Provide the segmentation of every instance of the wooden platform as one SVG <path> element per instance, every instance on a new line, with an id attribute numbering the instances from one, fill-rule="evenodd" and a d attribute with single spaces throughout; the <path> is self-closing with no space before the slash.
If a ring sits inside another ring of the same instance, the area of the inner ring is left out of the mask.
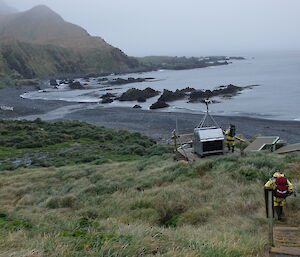
<path id="1" fill-rule="evenodd" d="M 293 144 L 285 146 L 282 147 L 275 151 L 275 153 L 282 154 L 284 154 L 293 152 L 297 152 L 299 151 L 300 153 L 300 143 L 296 144 Z"/>
<path id="2" fill-rule="evenodd" d="M 177 149 L 178 153 L 178 154 L 182 157 L 178 159 L 185 159 L 186 161 L 193 162 L 201 162 L 206 160 L 209 159 L 215 158 L 226 155 L 240 155 L 240 150 L 238 149 L 236 149 L 234 153 L 228 152 L 227 149 L 224 153 L 224 155 L 216 154 L 205 156 L 202 157 L 194 153 L 194 152 L 192 147 L 182 148 L 181 147 Z"/>
<path id="3" fill-rule="evenodd" d="M 269 252 L 269 256 L 272 257 L 292 257 L 290 256 L 296 257 L 294 256 L 300 257 L 300 227 L 275 226 L 277 227 L 274 227 L 274 241 L 275 247 L 272 247 Z"/>
<path id="4" fill-rule="evenodd" d="M 263 149 L 267 146 L 273 147 L 280 139 L 279 137 L 275 136 L 271 136 L 267 137 L 257 137 L 245 150 L 245 151 L 256 152 L 263 150 Z"/>

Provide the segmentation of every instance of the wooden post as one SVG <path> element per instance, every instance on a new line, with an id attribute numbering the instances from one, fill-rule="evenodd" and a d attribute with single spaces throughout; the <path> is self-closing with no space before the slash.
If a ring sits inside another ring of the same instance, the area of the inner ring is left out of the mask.
<path id="1" fill-rule="evenodd" d="M 174 144 L 175 152 L 179 151 L 176 149 L 178 149 L 177 140 L 178 137 L 176 133 L 176 130 L 173 130 L 172 135 L 172 139 L 174 140 Z"/>
<path id="2" fill-rule="evenodd" d="M 273 229 L 273 203 L 273 191 L 274 190 L 270 189 L 268 191 L 268 215 L 269 233 L 269 244 L 272 248 L 274 246 Z"/>

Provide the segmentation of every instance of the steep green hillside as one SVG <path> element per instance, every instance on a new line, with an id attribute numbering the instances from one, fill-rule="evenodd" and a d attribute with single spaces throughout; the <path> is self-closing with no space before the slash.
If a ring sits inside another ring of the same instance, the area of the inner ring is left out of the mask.
<path id="1" fill-rule="evenodd" d="M 138 61 L 125 55 L 122 51 L 106 43 L 102 38 L 90 36 L 84 29 L 76 25 L 64 21 L 61 17 L 46 6 L 38 6 L 28 11 L 7 15 L 0 17 L 0 72 L 2 76 L 0 83 L 5 81 L 3 77 L 12 81 L 17 77 L 29 79 L 37 77 L 94 72 L 108 72 L 128 70 L 139 66 Z"/>
<path id="2" fill-rule="evenodd" d="M 267 222 L 265 216 L 263 193 L 263 184 L 271 175 L 275 168 L 282 168 L 296 186 L 300 187 L 300 154 L 294 154 L 283 156 L 265 153 L 250 154 L 242 157 L 237 155 L 216 157 L 196 163 L 175 162 L 170 154 L 149 148 L 153 141 L 137 134 L 101 128 L 79 122 L 45 123 L 38 120 L 34 122 L 21 121 L 17 122 L 9 121 L 1 122 L 1 145 L 6 145 L 1 154 L 2 157 L 11 158 L 27 151 L 29 158 L 33 151 L 51 149 L 62 154 L 55 157 L 59 160 L 66 151 L 74 152 L 78 150 L 77 146 L 85 144 L 81 151 L 82 156 L 94 156 L 91 159 L 66 166 L 39 168 L 33 166 L 0 172 L 0 256 L 71 257 L 87 256 L 124 257 L 140 256 L 193 257 L 257 257 L 264 256 L 264 247 L 267 241 Z M 300 205 L 299 198 L 289 197 L 286 215 L 289 225 L 300 225 Z M 132 151 L 143 146 L 144 155 L 128 151 L 126 159 L 116 159 L 110 149 L 122 149 L 122 145 Z M 94 150 L 96 145 L 102 145 L 101 150 L 95 154 Z M 105 162 L 102 161 L 104 154 L 108 154 Z M 23 132 L 31 138 L 24 138 Z M 28 141 L 33 150 L 28 149 Z M 69 161 L 69 156 L 65 154 L 65 159 Z"/>
<path id="3" fill-rule="evenodd" d="M 45 76 L 59 74 L 81 72 L 80 62 L 80 58 L 74 54 L 72 50 L 64 49 L 59 47 L 53 46 L 38 45 L 16 41 L 7 43 L 3 43 L 0 46 L 0 51 L 4 64 L 6 64 L 6 68 L 18 74 L 24 78 L 29 79 L 40 76 Z"/>

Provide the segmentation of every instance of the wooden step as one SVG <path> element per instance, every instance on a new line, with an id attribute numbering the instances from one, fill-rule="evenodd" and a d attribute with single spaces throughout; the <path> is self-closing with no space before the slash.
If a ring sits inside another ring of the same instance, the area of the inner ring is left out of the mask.
<path id="1" fill-rule="evenodd" d="M 272 247 L 270 250 L 270 256 L 275 257 L 287 256 L 291 256 L 296 257 L 294 256 L 300 257 L 300 248 L 298 247 Z"/>
<path id="2" fill-rule="evenodd" d="M 300 228 L 298 227 L 297 227 L 278 226 L 274 228 L 274 236 L 275 246 L 279 248 L 282 247 L 286 247 L 299 248 L 300 250 Z"/>

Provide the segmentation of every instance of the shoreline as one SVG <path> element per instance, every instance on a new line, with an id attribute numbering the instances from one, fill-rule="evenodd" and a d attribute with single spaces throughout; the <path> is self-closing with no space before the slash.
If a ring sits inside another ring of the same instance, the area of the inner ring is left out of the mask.
<path id="1" fill-rule="evenodd" d="M 101 126 L 118 129 L 126 129 L 132 131 L 140 132 L 155 139 L 160 142 L 169 142 L 171 137 L 171 133 L 176 127 L 176 119 L 178 124 L 179 134 L 192 133 L 194 128 L 201 120 L 204 114 L 199 114 L 184 112 L 167 112 L 147 110 L 135 109 L 127 107 L 104 107 L 97 104 L 83 104 L 61 101 L 37 100 L 21 99 L 20 95 L 27 91 L 34 90 L 35 86 L 26 86 L 19 88 L 6 88 L 0 90 L 0 106 L 5 105 L 14 107 L 14 111 L 6 111 L 0 110 L 0 118 L 7 119 L 34 119 L 40 117 L 45 120 L 53 121 L 64 120 L 79 120 Z M 243 134 L 245 137 L 250 138 L 257 135 L 272 136 L 280 136 L 280 138 L 285 140 L 289 143 L 300 143 L 300 121 L 275 120 L 259 118 L 238 116 L 213 116 L 222 128 L 226 129 L 230 123 L 234 123 L 237 127 L 237 133 Z"/>

